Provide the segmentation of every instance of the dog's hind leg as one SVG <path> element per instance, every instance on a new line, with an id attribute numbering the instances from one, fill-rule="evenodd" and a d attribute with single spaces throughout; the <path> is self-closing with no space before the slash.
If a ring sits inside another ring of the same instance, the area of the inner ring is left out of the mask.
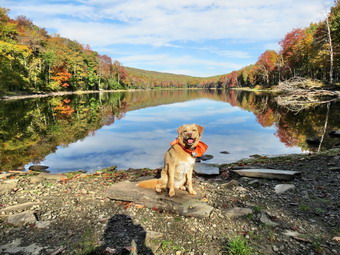
<path id="1" fill-rule="evenodd" d="M 161 176 L 160 180 L 159 178 L 155 187 L 155 191 L 159 193 L 163 190 L 161 189 L 165 189 L 167 185 L 168 181 L 168 176 L 165 170 L 163 169 L 161 172 Z"/>
<path id="2" fill-rule="evenodd" d="M 167 185 L 169 189 L 169 193 L 168 193 L 170 197 L 173 197 L 175 194 L 175 166 L 173 164 L 169 164 L 168 175 L 168 181 Z"/>

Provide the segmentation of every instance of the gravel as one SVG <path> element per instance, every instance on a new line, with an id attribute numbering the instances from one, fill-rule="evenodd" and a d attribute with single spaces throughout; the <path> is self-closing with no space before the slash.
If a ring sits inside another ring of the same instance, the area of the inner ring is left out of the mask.
<path id="1" fill-rule="evenodd" d="M 125 180 L 134 181 L 141 176 L 155 175 L 157 170 L 102 171 L 94 174 L 76 173 L 53 179 L 41 178 L 36 174 L 3 175 L 0 184 L 15 179 L 17 184 L 0 197 L 0 254 L 189 254 L 193 255 L 202 254 L 210 255 L 227 253 L 228 242 L 238 236 L 244 237 L 255 254 L 340 254 L 340 202 L 339 198 L 340 182 L 340 172 L 332 169 L 340 166 L 340 151 L 335 151 L 319 154 L 291 155 L 273 158 L 263 157 L 220 166 L 221 172 L 219 176 L 209 178 L 198 176 L 194 177 L 194 185 L 203 195 L 202 201 L 214 207 L 209 218 L 184 217 L 177 214 L 129 202 L 108 200 L 104 192 L 114 183 Z M 235 166 L 259 167 L 300 171 L 301 177 L 288 181 L 246 178 L 238 178 L 230 174 L 229 170 Z M 35 215 L 36 222 L 31 221 L 12 224 L 7 220 L 25 212 Z M 274 187 L 280 184 L 293 184 L 295 188 L 277 194 Z"/>

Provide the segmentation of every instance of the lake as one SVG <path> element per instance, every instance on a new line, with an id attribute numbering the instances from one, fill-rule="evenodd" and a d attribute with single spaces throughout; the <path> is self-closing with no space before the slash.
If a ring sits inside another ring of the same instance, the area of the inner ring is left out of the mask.
<path id="1" fill-rule="evenodd" d="M 339 101 L 330 104 L 328 122 L 325 130 L 325 122 L 327 109 L 326 105 L 294 113 L 278 106 L 274 98 L 269 94 L 230 90 L 150 90 L 145 91 L 83 94 L 79 95 L 68 95 L 55 97 L 0 101 L 0 135 L 1 145 L 0 150 L 1 170 L 5 171 L 25 167 L 26 170 L 32 164 L 47 165 L 52 173 L 80 170 L 92 171 L 114 165 L 119 169 L 138 168 L 157 168 L 162 167 L 164 154 L 170 143 L 177 135 L 177 129 L 180 125 L 188 123 L 197 123 L 205 128 L 202 139 L 210 147 L 206 153 L 215 157 L 207 163 L 230 163 L 254 154 L 267 155 L 275 155 L 316 151 L 319 145 L 307 143 L 306 138 L 319 137 L 325 134 L 321 149 L 329 149 L 340 143 L 339 138 L 327 135 L 330 130 L 340 130 Z M 230 154 L 221 154 L 225 150 Z"/>

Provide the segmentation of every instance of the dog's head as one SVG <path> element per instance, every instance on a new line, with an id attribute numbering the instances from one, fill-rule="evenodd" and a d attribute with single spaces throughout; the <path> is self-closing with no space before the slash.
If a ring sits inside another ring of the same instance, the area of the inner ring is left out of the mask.
<path id="1" fill-rule="evenodd" d="M 178 141 L 180 145 L 185 147 L 186 148 L 191 149 L 196 147 L 199 142 L 204 129 L 202 126 L 195 124 L 185 124 L 178 128 Z"/>

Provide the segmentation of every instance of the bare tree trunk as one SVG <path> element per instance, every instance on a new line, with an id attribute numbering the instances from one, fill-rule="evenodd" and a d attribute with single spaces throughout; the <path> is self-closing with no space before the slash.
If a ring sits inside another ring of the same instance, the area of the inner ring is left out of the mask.
<path id="1" fill-rule="evenodd" d="M 330 49 L 330 67 L 329 76 L 329 80 L 332 85 L 333 82 L 333 69 L 334 55 L 332 42 L 330 26 L 329 22 L 329 18 L 327 15 L 326 21 L 328 36 L 329 45 Z"/>
<path id="2" fill-rule="evenodd" d="M 322 135 L 318 149 L 318 152 L 320 152 L 322 144 L 323 143 L 327 128 L 328 124 L 329 113 L 330 109 L 330 103 L 331 102 L 327 103 L 327 110 L 325 122 L 323 133 L 323 135 Z"/>

